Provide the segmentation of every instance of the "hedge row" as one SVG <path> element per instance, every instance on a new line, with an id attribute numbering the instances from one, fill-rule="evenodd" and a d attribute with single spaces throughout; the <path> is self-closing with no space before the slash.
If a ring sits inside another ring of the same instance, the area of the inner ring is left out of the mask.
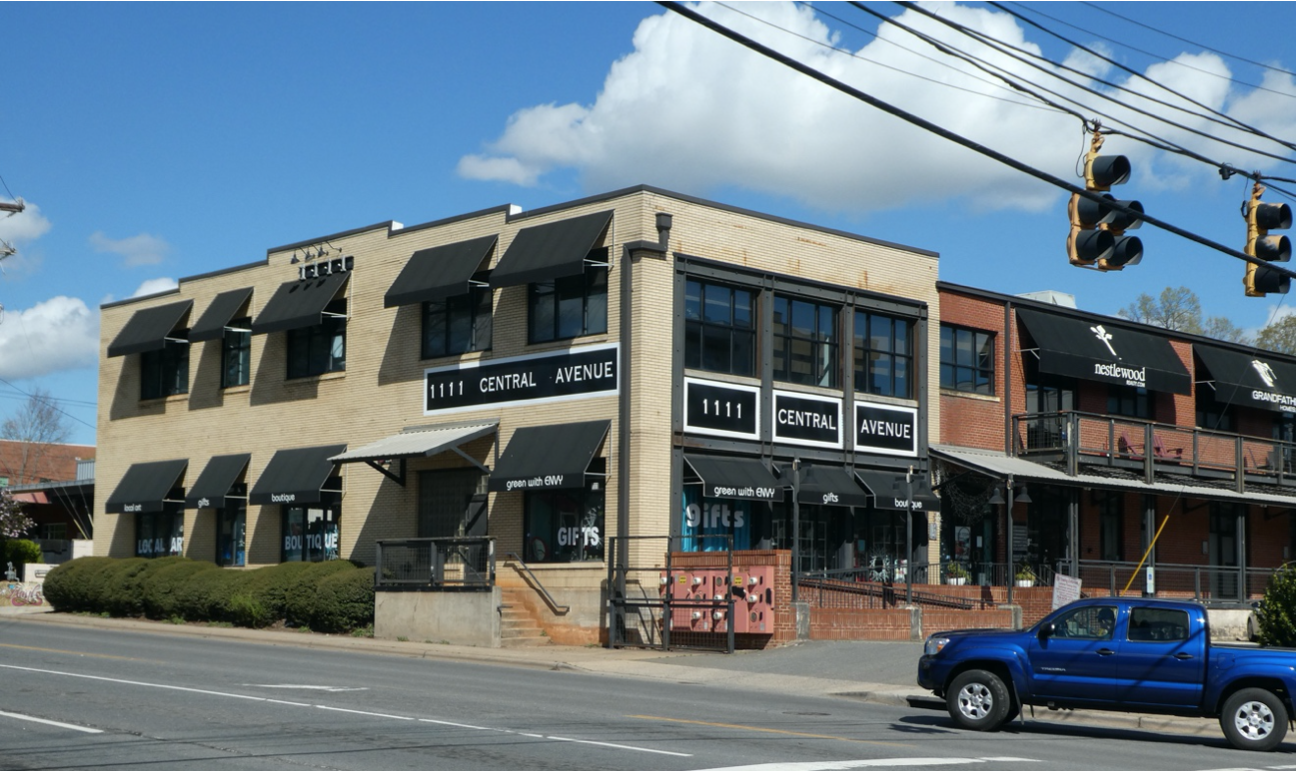
<path id="1" fill-rule="evenodd" d="M 158 620 L 181 620 L 195 622 L 226 622 L 242 627 L 261 628 L 282 620 L 292 627 L 305 626 L 322 633 L 342 633 L 372 625 L 374 616 L 373 570 L 357 567 L 344 559 L 318 563 L 288 563 L 246 571 L 221 568 L 210 562 L 171 557 L 154 559 L 132 558 L 82 557 L 53 567 L 44 580 L 44 598 L 58 611 L 106 614 L 116 617 L 145 617 Z"/>

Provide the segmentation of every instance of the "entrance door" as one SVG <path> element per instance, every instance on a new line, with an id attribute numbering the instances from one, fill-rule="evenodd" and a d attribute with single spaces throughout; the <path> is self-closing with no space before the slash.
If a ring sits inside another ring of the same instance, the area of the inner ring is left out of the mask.
<path id="1" fill-rule="evenodd" d="M 1236 507 L 1232 504 L 1212 503 L 1210 513 L 1209 562 L 1212 567 L 1210 574 L 1210 593 L 1214 599 L 1239 599 L 1238 576 L 1239 557 L 1238 548 L 1238 520 Z"/>

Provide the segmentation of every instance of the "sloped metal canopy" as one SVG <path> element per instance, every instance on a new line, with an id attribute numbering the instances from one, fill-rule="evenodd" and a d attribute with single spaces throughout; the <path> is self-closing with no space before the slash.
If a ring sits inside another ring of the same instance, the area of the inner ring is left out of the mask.
<path id="1" fill-rule="evenodd" d="M 108 347 L 107 354 L 109 358 L 138 353 L 160 350 L 164 348 L 166 341 L 191 309 L 193 304 L 191 299 L 170 304 L 142 309 L 135 312 Z"/>
<path id="2" fill-rule="evenodd" d="M 491 273 L 489 281 L 492 287 L 503 287 L 552 280 L 557 278 L 581 274 L 585 268 L 586 257 L 597 244 L 612 218 L 613 211 L 605 211 L 551 223 L 521 229 Z"/>
<path id="3" fill-rule="evenodd" d="M 486 237 L 420 250 L 412 255 L 384 297 L 384 307 L 392 307 L 444 299 L 448 297 L 468 293 L 471 286 L 471 278 L 491 252 L 498 239 L 497 234 Z"/>

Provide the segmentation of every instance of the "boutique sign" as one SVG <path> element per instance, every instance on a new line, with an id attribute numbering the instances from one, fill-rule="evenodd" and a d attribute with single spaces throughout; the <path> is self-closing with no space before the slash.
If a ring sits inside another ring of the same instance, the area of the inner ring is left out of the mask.
<path id="1" fill-rule="evenodd" d="M 469 362 L 426 370 L 424 384 L 424 415 L 492 406 L 516 405 L 613 395 L 618 394 L 619 346 L 615 344 L 572 348 L 560 352 Z"/>
<path id="2" fill-rule="evenodd" d="M 773 390 L 773 440 L 780 443 L 836 449 L 843 448 L 842 400 L 837 399 Z"/>
<path id="3" fill-rule="evenodd" d="M 918 431 L 917 410 L 913 408 L 865 402 L 855 402 L 856 451 L 861 452 L 918 457 L 917 443 Z"/>

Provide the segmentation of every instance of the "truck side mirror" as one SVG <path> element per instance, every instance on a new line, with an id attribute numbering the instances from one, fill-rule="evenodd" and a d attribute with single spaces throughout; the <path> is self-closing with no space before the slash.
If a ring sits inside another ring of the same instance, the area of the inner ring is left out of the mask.
<path id="1" fill-rule="evenodd" d="M 1055 623 L 1051 622 L 1042 625 L 1037 635 L 1042 639 L 1048 638 L 1054 635 L 1056 631 Z"/>

